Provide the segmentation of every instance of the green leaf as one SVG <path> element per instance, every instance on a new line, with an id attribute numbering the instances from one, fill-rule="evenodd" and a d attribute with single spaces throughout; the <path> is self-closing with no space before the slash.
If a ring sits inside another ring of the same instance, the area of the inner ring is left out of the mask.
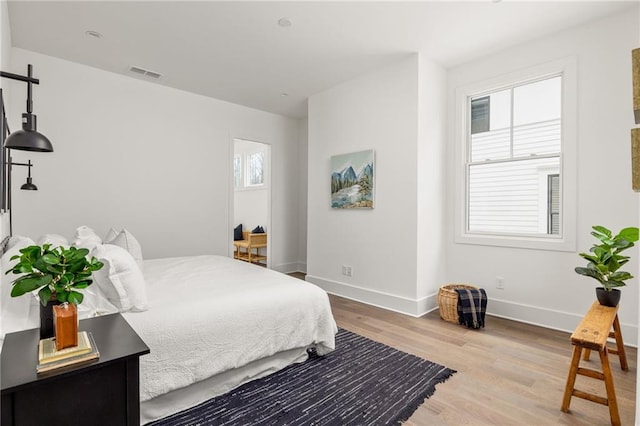
<path id="1" fill-rule="evenodd" d="M 580 253 L 579 255 L 584 258 L 592 262 L 597 263 L 599 262 L 599 258 L 596 256 L 591 255 L 584 253 Z"/>
<path id="2" fill-rule="evenodd" d="M 84 297 L 82 293 L 74 291 L 70 291 L 68 295 L 67 301 L 76 305 L 82 303 Z"/>
<path id="3" fill-rule="evenodd" d="M 612 237 L 612 232 L 608 229 L 602 226 L 597 225 L 592 227 L 592 229 L 593 229 L 599 233 L 604 235 L 610 238 Z"/>
<path id="4" fill-rule="evenodd" d="M 32 273 L 33 271 L 33 269 L 31 265 L 27 265 L 19 264 L 15 266 L 19 269 L 16 269 L 21 273 Z"/>
<path id="5" fill-rule="evenodd" d="M 639 229 L 636 227 L 629 227 L 621 230 L 618 234 L 616 238 L 620 238 L 630 242 L 637 242 L 639 239 Z"/>
<path id="6" fill-rule="evenodd" d="M 104 263 L 98 260 L 94 257 L 91 260 L 90 270 L 95 272 L 103 268 L 104 264 Z"/>
<path id="7" fill-rule="evenodd" d="M 73 288 L 81 289 L 89 287 L 89 285 L 94 281 L 88 280 L 82 280 L 84 281 L 79 281 L 72 284 Z"/>
<path id="8" fill-rule="evenodd" d="M 67 302 L 68 300 L 68 293 L 70 292 L 64 291 L 60 292 L 57 292 L 57 300 L 61 302 Z"/>
<path id="9" fill-rule="evenodd" d="M 75 261 L 80 259 L 84 259 L 89 253 L 90 252 L 88 249 L 84 248 L 79 248 L 81 249 L 77 249 L 72 255 L 70 259 L 71 261 Z"/>
<path id="10" fill-rule="evenodd" d="M 47 273 L 48 271 L 48 266 L 49 266 L 41 257 L 34 261 L 33 266 L 34 268 L 43 273 Z"/>
<path id="11" fill-rule="evenodd" d="M 51 298 L 52 294 L 51 290 L 48 285 L 43 287 L 42 287 L 40 291 L 38 293 L 40 301 L 44 307 L 47 303 Z"/>
<path id="12" fill-rule="evenodd" d="M 634 277 L 628 272 L 623 271 L 619 271 L 612 274 L 609 278 L 610 280 L 621 281 L 621 282 L 627 280 L 631 279 Z"/>
<path id="13" fill-rule="evenodd" d="M 74 275 L 70 273 L 64 273 L 60 278 L 59 283 L 63 285 L 66 285 L 71 283 L 74 277 Z"/>
<path id="14" fill-rule="evenodd" d="M 29 274 L 31 275 L 24 276 L 20 278 L 15 281 L 11 292 L 11 296 L 14 297 L 20 296 L 37 289 L 45 285 L 48 285 L 52 280 L 52 276 L 48 274 L 40 276 L 33 276 L 33 274 Z"/>
<path id="15" fill-rule="evenodd" d="M 85 258 L 81 258 L 78 260 L 76 260 L 70 263 L 67 268 L 68 271 L 73 273 L 77 273 L 82 271 L 85 267 L 86 263 L 86 259 Z"/>
<path id="16" fill-rule="evenodd" d="M 55 255 L 50 253 L 43 255 L 41 259 L 46 263 L 50 265 L 56 265 L 60 263 L 60 259 Z"/>
<path id="17" fill-rule="evenodd" d="M 601 273 L 596 269 L 587 268 L 581 267 L 575 267 L 575 272 L 581 275 L 591 277 L 597 280 L 602 283 L 604 280 Z"/>

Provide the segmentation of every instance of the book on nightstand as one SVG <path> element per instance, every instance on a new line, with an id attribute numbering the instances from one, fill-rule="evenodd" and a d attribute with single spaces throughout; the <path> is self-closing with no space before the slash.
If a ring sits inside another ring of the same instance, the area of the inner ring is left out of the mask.
<path id="1" fill-rule="evenodd" d="M 36 369 L 36 373 L 43 373 L 69 366 L 94 360 L 99 358 L 99 353 L 91 332 L 82 331 L 78 333 L 78 345 L 60 350 L 56 350 L 55 338 L 42 339 L 39 343 L 38 354 L 38 363 Z"/>

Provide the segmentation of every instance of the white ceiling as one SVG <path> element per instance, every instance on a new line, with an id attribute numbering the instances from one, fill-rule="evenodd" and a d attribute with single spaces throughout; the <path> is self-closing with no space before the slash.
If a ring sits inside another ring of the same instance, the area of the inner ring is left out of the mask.
<path id="1" fill-rule="evenodd" d="M 291 117 L 306 117 L 306 99 L 313 94 L 416 52 L 421 52 L 445 67 L 450 67 L 483 55 L 632 7 L 637 2 L 554 2 L 486 1 L 464 2 L 209 2 L 163 1 L 119 2 L 109 1 L 41 2 L 9 1 L 9 16 L 13 46 L 34 51 L 117 73 L 145 79 L 128 71 L 132 65 L 158 72 L 164 75 L 156 83 Z M 292 20 L 292 26 L 284 28 L 276 24 L 283 16 Z M 104 38 L 96 39 L 84 35 L 89 30 L 100 32 Z"/>

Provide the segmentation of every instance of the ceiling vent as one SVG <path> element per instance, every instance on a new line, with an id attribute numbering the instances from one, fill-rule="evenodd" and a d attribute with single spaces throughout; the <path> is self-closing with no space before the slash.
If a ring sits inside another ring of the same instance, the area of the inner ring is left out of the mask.
<path id="1" fill-rule="evenodd" d="M 130 72 L 140 75 L 143 75 L 149 77 L 149 78 L 158 79 L 163 76 L 160 73 L 135 66 L 131 66 L 129 69 Z"/>

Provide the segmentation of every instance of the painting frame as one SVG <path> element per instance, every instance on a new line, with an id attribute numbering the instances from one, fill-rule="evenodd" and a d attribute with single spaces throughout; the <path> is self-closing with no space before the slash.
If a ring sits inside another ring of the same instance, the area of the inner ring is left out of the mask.
<path id="1" fill-rule="evenodd" d="M 631 129 L 631 135 L 632 171 L 632 189 L 636 192 L 640 192 L 640 128 Z"/>
<path id="2" fill-rule="evenodd" d="M 634 116 L 635 124 L 640 124 L 640 48 L 635 48 L 637 49 L 632 50 L 632 71 L 633 93 L 633 104 Z"/>
<path id="3" fill-rule="evenodd" d="M 375 151 L 372 149 L 364 150 L 331 156 L 330 162 L 331 166 L 330 181 L 331 199 L 330 204 L 332 209 L 373 209 L 375 204 Z"/>

